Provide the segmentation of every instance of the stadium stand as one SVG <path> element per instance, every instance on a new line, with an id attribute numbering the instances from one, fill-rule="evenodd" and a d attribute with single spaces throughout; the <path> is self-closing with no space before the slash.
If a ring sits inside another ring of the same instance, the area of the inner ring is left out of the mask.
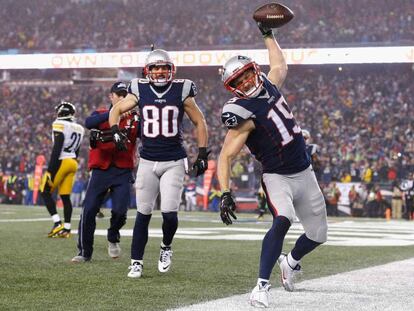
<path id="1" fill-rule="evenodd" d="M 38 51 L 50 51 L 113 50 L 124 51 L 148 48 L 151 43 L 171 50 L 208 49 L 244 46 L 248 42 L 250 47 L 263 47 L 250 13 L 264 1 L 234 0 L 193 0 L 190 6 L 179 0 L 164 1 L 126 0 L 121 1 L 109 0 L 55 0 L 52 6 L 45 0 L 36 1 L 26 0 L 3 0 L 0 10 L 0 50 L 6 50 L 10 53 L 21 51 L 31 52 Z M 411 1 L 397 0 L 390 2 L 386 0 L 351 0 L 337 1 L 312 0 L 306 1 L 292 0 L 284 2 L 295 12 L 295 19 L 284 28 L 279 40 L 284 47 L 304 47 L 330 45 L 368 45 L 373 43 L 403 45 L 413 41 L 411 30 L 414 26 L 414 7 Z M 222 12 L 238 12 L 238 17 L 230 20 L 229 15 Z"/>
<path id="2" fill-rule="evenodd" d="M 306 69 L 292 66 L 284 88 L 284 94 L 301 126 L 312 132 L 313 142 L 321 146 L 321 155 L 322 169 L 319 177 L 322 182 L 339 181 L 355 167 L 361 174 L 369 168 L 373 171 L 372 177 L 374 182 L 390 182 L 394 180 L 406 178 L 406 173 L 414 170 L 414 131 L 413 127 L 414 111 L 410 109 L 409 98 L 413 91 L 414 80 L 411 65 L 388 65 L 384 66 L 370 65 L 349 65 L 338 71 L 336 66 L 313 67 Z M 1 100 L 0 131 L 10 134 L 0 137 L 0 158 L 2 172 L 26 173 L 33 170 L 34 157 L 38 154 L 44 154 L 48 159 L 50 150 L 51 136 L 47 129 L 54 117 L 54 107 L 60 99 L 70 100 L 77 105 L 80 121 L 98 106 L 108 104 L 104 86 L 20 86 L 3 84 L 1 88 Z M 199 74 L 190 70 L 188 74 L 196 83 L 200 90 L 198 98 L 199 104 L 207 118 L 210 131 L 210 144 L 212 151 L 212 158 L 217 158 L 225 131 L 220 120 L 221 107 L 228 98 L 214 69 Z M 234 174 L 239 175 L 250 171 L 256 164 L 245 161 L 243 156 L 235 162 Z M 84 168 L 87 158 L 87 139 L 82 148 L 80 166 Z M 186 146 L 191 158 L 196 156 L 196 145 Z M 194 135 L 187 126 L 185 130 L 184 136 Z M 240 187 L 248 187 L 252 184 L 240 182 Z M 390 170 L 396 170 L 396 176 L 389 174 Z M 292 92 L 298 84 L 300 92 Z M 18 117 L 23 113 L 24 117 Z"/>

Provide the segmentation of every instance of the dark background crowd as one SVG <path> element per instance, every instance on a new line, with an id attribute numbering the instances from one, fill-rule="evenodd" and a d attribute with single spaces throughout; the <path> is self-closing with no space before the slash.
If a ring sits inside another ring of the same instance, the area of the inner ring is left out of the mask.
<path id="1" fill-rule="evenodd" d="M 282 91 L 300 126 L 311 133 L 311 142 L 320 146 L 317 177 L 328 199 L 336 196 L 335 182 L 363 182 L 367 203 L 370 192 L 382 189 L 391 191 L 414 172 L 414 117 L 412 95 L 414 91 L 414 66 L 410 64 L 291 66 Z M 78 51 L 89 49 L 101 51 L 134 51 L 147 49 L 150 44 L 169 50 L 248 48 L 263 48 L 261 37 L 250 13 L 263 1 L 196 0 L 192 1 L 94 0 L 55 0 L 52 5 L 46 0 L 2 0 L 0 8 L 0 49 L 7 53 L 20 53 Z M 96 70 L 79 70 L 83 76 L 110 77 L 114 79 L 105 83 L 69 84 L 74 74 L 71 70 L 10 70 L 7 79 L 0 81 L 0 131 L 0 195 L 9 195 L 11 188 L 17 195 L 22 188 L 30 187 L 27 177 L 33 174 L 35 157 L 42 153 L 48 161 L 51 150 L 51 124 L 54 119 L 54 108 L 62 99 L 76 104 L 78 122 L 83 124 L 85 118 L 99 106 L 109 106 L 108 93 L 109 87 L 116 79 L 114 71 Z M 398 0 L 391 2 L 384 0 L 302 1 L 284 1 L 295 13 L 295 18 L 276 35 L 282 48 L 319 46 L 324 47 L 377 45 L 414 45 L 413 26 L 414 7 L 412 1 Z M 217 159 L 226 131 L 220 117 L 222 105 L 232 96 L 224 90 L 216 67 L 178 68 L 178 77 L 193 79 L 200 90 L 196 99 L 206 117 L 209 128 L 211 159 Z M 259 186 L 260 167 L 245 149 L 235 160 L 232 167 L 233 186 L 241 195 L 254 196 Z M 195 136 L 190 122 L 186 119 L 183 134 L 186 148 L 192 161 L 196 156 Z M 80 156 L 79 179 L 87 180 L 88 135 L 85 137 Z"/>
<path id="2" fill-rule="evenodd" d="M 157 0 L 153 1 L 139 0 L 41 0 L 2 0 L 0 8 L 0 50 L 17 49 L 30 52 L 37 51 L 69 51 L 85 49 L 126 51 L 146 48 L 152 43 L 170 50 L 209 49 L 215 48 L 222 49 L 238 46 L 243 48 L 263 47 L 251 16 L 254 9 L 266 2 L 261 0 L 194 0 L 190 1 L 176 0 Z M 295 11 L 295 18 L 283 30 L 280 40 L 284 47 L 302 47 L 328 45 L 355 45 L 376 43 L 397 45 L 408 44 L 413 40 L 412 30 L 414 26 L 414 6 L 411 0 L 331 0 L 286 0 L 282 2 Z"/>
<path id="3" fill-rule="evenodd" d="M 313 142 L 320 146 L 319 157 L 321 164 L 317 174 L 322 185 L 328 185 L 333 181 L 376 183 L 388 184 L 409 178 L 409 174 L 414 171 L 414 137 L 412 100 L 410 95 L 414 93 L 414 79 L 413 70 L 410 65 L 354 65 L 344 66 L 340 72 L 337 66 L 329 66 L 307 67 L 291 66 L 288 77 L 283 88 L 284 95 L 301 127 L 310 131 Z M 86 116 L 99 106 L 109 106 L 108 96 L 108 87 L 101 85 L 51 86 L 28 86 L 3 84 L 1 91 L 1 107 L 0 124 L 2 132 L 8 134 L 0 136 L 0 153 L 1 169 L 4 174 L 16 173 L 24 175 L 34 171 L 35 157 L 39 154 L 44 154 L 48 160 L 51 150 L 51 124 L 55 118 L 54 107 L 60 100 L 69 100 L 77 106 L 77 120 L 82 124 Z M 215 68 L 201 70 L 183 69 L 178 76 L 193 79 L 199 88 L 199 94 L 196 99 L 206 117 L 210 133 L 211 160 L 217 158 L 227 129 L 222 125 L 220 116 L 222 105 L 232 96 L 225 91 Z M 241 191 L 250 190 L 252 195 L 258 188 L 260 168 L 245 150 L 233 163 L 232 172 L 235 187 Z M 197 153 L 196 140 L 190 123 L 187 119 L 184 124 L 184 140 L 190 159 L 194 159 Z M 86 171 L 88 140 L 84 139 L 80 160 L 80 171 Z"/>

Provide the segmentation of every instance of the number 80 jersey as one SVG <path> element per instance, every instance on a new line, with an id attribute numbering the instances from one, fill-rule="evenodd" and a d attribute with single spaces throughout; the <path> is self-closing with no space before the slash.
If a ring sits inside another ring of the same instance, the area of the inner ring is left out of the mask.
<path id="1" fill-rule="evenodd" d="M 187 97 L 195 97 L 197 93 L 196 85 L 191 81 L 186 79 L 175 79 L 167 86 L 163 88 L 155 87 L 149 83 L 148 79 L 133 79 L 129 86 L 128 91 L 137 97 L 140 114 L 141 140 L 140 156 L 146 160 L 155 161 L 167 161 L 183 159 L 187 156 L 183 145 L 182 130 L 182 121 L 184 113 L 184 102 Z"/>
<path id="2" fill-rule="evenodd" d="M 249 135 L 247 139 L 246 144 L 250 151 L 262 165 L 263 173 L 292 174 L 302 171 L 310 165 L 310 159 L 306 152 L 305 142 L 301 133 L 301 129 L 297 124 L 288 106 L 283 97 L 275 85 L 270 82 L 265 75 L 262 75 L 263 83 L 263 89 L 257 97 L 249 99 L 233 98 L 224 105 L 222 115 L 222 122 L 229 128 L 234 128 L 250 118 L 255 123 L 255 128 Z"/>

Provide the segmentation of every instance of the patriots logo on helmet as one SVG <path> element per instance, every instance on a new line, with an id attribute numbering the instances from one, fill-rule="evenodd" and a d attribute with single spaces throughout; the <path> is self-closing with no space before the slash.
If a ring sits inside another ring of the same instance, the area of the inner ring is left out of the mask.
<path id="1" fill-rule="evenodd" d="M 195 95 L 196 94 L 198 93 L 197 90 L 197 88 L 195 84 L 193 82 L 191 88 L 192 86 L 192 90 Z"/>

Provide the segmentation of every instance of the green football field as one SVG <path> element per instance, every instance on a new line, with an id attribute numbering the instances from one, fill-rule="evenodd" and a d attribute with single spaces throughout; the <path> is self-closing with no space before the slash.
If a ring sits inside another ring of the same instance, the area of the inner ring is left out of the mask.
<path id="1" fill-rule="evenodd" d="M 123 256 L 115 261 L 107 256 L 107 242 L 104 234 L 109 222 L 109 210 L 104 210 L 106 218 L 98 219 L 93 261 L 83 264 L 71 264 L 70 259 L 77 254 L 76 234 L 69 239 L 52 239 L 45 237 L 52 225 L 45 208 L 20 206 L 0 205 L 0 310 L 164 310 L 228 296 L 250 292 L 256 282 L 261 243 L 261 239 L 271 224 L 269 214 L 264 222 L 256 222 L 255 214 L 238 214 L 239 221 L 228 228 L 220 222 L 218 214 L 197 212 L 179 214 L 180 224 L 173 246 L 173 265 L 169 273 L 161 274 L 156 270 L 159 252 L 161 220 L 159 212 L 154 213 L 150 228 L 150 236 L 144 259 L 144 273 L 141 279 L 127 279 L 132 229 L 136 211 L 130 209 L 121 244 L 123 251 Z M 391 221 L 343 218 L 329 218 L 329 241 L 302 260 L 303 272 L 302 279 L 311 279 L 414 257 L 414 224 L 404 221 Z M 284 247 L 285 252 L 290 250 L 296 237 L 302 233 L 300 225 L 294 225 L 288 235 Z M 271 280 L 274 287 L 278 287 L 279 270 L 276 266 Z M 80 209 L 75 209 L 72 224 L 73 229 L 77 229 Z"/>

